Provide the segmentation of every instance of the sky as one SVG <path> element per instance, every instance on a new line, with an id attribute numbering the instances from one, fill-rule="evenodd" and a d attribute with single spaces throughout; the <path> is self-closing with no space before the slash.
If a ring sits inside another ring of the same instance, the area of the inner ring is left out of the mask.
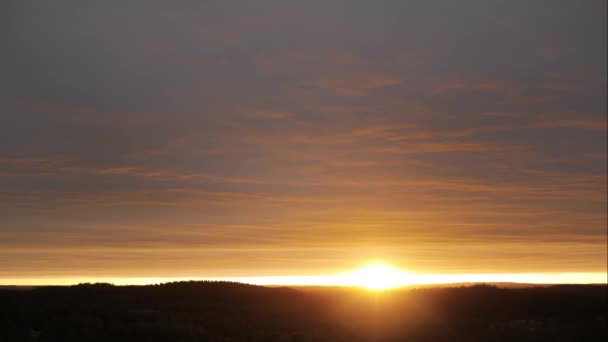
<path id="1" fill-rule="evenodd" d="M 459 1 L 158 1 L 59 1 L 7 0 L 0 4 L 0 283 L 69 277 L 81 279 L 135 277 L 242 277 L 334 274 L 377 259 L 397 268 L 420 274 L 461 274 L 588 273 L 605 274 L 607 265 L 607 4 L 605 0 Z"/>

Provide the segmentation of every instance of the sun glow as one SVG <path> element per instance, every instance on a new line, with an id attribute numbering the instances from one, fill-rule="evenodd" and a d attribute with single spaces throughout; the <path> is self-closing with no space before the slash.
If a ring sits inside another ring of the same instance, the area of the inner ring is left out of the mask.
<path id="1" fill-rule="evenodd" d="M 406 274 L 397 269 L 382 263 L 370 263 L 356 270 L 352 273 L 344 275 L 344 282 L 353 286 L 357 286 L 367 288 L 373 290 L 383 290 L 398 287 L 408 283 Z"/>
<path id="2" fill-rule="evenodd" d="M 178 281 L 204 280 L 217 281 L 229 281 L 246 283 L 265 286 L 334 286 L 359 287 L 375 291 L 379 291 L 406 286 L 442 284 L 508 282 L 527 284 L 606 284 L 607 274 L 603 272 L 553 273 L 505 273 L 425 274 L 405 272 L 382 262 L 373 262 L 361 266 L 349 272 L 334 274 L 300 276 L 296 275 L 276 276 L 249 276 L 215 277 L 186 276 L 176 277 L 52 277 L 30 278 L 0 278 L 0 285 L 38 286 L 43 285 L 72 285 L 80 283 L 95 282 L 111 283 L 117 285 L 136 285 L 157 284 Z"/>

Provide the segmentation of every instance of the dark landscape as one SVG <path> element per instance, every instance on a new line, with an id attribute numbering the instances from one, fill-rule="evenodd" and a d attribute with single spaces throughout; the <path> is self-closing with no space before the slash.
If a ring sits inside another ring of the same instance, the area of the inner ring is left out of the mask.
<path id="1" fill-rule="evenodd" d="M 357 288 L 321 287 L 298 288 L 266 287 L 226 282 L 191 281 L 144 286 L 116 286 L 109 284 L 82 284 L 74 286 L 37 287 L 33 289 L 7 288 L 0 289 L 0 342 L 37 341 L 320 341 L 603 341 L 608 335 L 606 316 L 607 285 L 559 285 L 539 287 L 505 288 L 490 285 L 408 288 L 377 292 Z"/>

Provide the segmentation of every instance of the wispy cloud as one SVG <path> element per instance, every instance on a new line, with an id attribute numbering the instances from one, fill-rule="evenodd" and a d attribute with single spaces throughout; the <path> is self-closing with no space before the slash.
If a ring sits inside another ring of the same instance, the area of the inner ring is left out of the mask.
<path id="1" fill-rule="evenodd" d="M 524 4 L 509 2 L 497 12 L 484 2 L 454 6 L 438 17 L 436 8 L 423 1 L 343 4 L 315 0 L 302 4 L 217 5 L 186 3 L 168 5 L 158 1 L 119 7 L 109 4 L 67 6 L 60 2 L 16 5 L 0 35 L 7 57 L 0 60 L 2 120 L 0 134 L 0 275 L 149 274 L 199 275 L 247 272 L 284 272 L 297 263 L 310 272 L 320 272 L 374 257 L 427 271 L 468 271 L 605 270 L 606 174 L 606 33 L 605 2 Z M 539 26 L 536 17 L 547 18 Z"/>
<path id="2" fill-rule="evenodd" d="M 542 128 L 570 128 L 588 130 L 595 130 L 604 131 L 608 130 L 608 124 L 606 120 L 580 119 L 557 119 L 555 120 L 549 120 L 542 122 L 537 123 L 533 125 L 533 127 Z"/>

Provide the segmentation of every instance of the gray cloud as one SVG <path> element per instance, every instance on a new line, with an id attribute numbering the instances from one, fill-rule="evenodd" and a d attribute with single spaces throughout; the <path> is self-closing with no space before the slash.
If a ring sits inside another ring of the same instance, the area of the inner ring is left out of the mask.
<path id="1" fill-rule="evenodd" d="M 447 262 L 457 251 L 441 253 L 445 240 L 485 245 L 484 256 L 496 245 L 502 252 L 491 257 L 507 265 L 504 270 L 554 269 L 556 262 L 584 271 L 605 271 L 606 167 L 606 1 L 468 1 L 432 3 L 421 1 L 275 1 L 241 2 L 219 1 L 103 1 L 65 2 L 6 1 L 0 9 L 0 41 L 4 43 L 0 63 L 0 93 L 0 249 L 5 250 L 0 276 L 43 276 L 50 251 L 59 251 L 55 274 L 106 273 L 115 258 L 128 254 L 125 270 L 145 266 L 141 260 L 158 258 L 154 251 L 165 244 L 167 260 L 174 260 L 183 271 L 193 269 L 182 254 L 200 247 L 201 255 L 228 259 L 207 267 L 212 276 L 223 267 L 247 274 L 268 265 L 277 272 L 296 259 L 313 258 L 309 249 L 322 245 L 310 267 L 324 267 L 324 260 L 339 266 L 350 248 L 363 248 L 364 240 L 385 251 L 425 241 L 417 255 L 386 254 L 407 267 L 406 256 L 433 269 L 453 270 L 461 267 Z M 518 244 L 539 246 L 547 240 L 554 245 L 541 255 L 524 252 Z M 303 253 L 290 257 L 279 248 L 303 248 Z M 470 271 L 488 270 L 487 264 L 471 262 Z M 80 246 L 112 252 L 89 253 L 74 248 Z M 70 261 L 73 255 L 87 255 L 81 264 Z M 479 255 L 474 248 L 467 255 L 472 261 Z M 197 265 L 197 272 L 206 272 L 205 265 Z"/>

